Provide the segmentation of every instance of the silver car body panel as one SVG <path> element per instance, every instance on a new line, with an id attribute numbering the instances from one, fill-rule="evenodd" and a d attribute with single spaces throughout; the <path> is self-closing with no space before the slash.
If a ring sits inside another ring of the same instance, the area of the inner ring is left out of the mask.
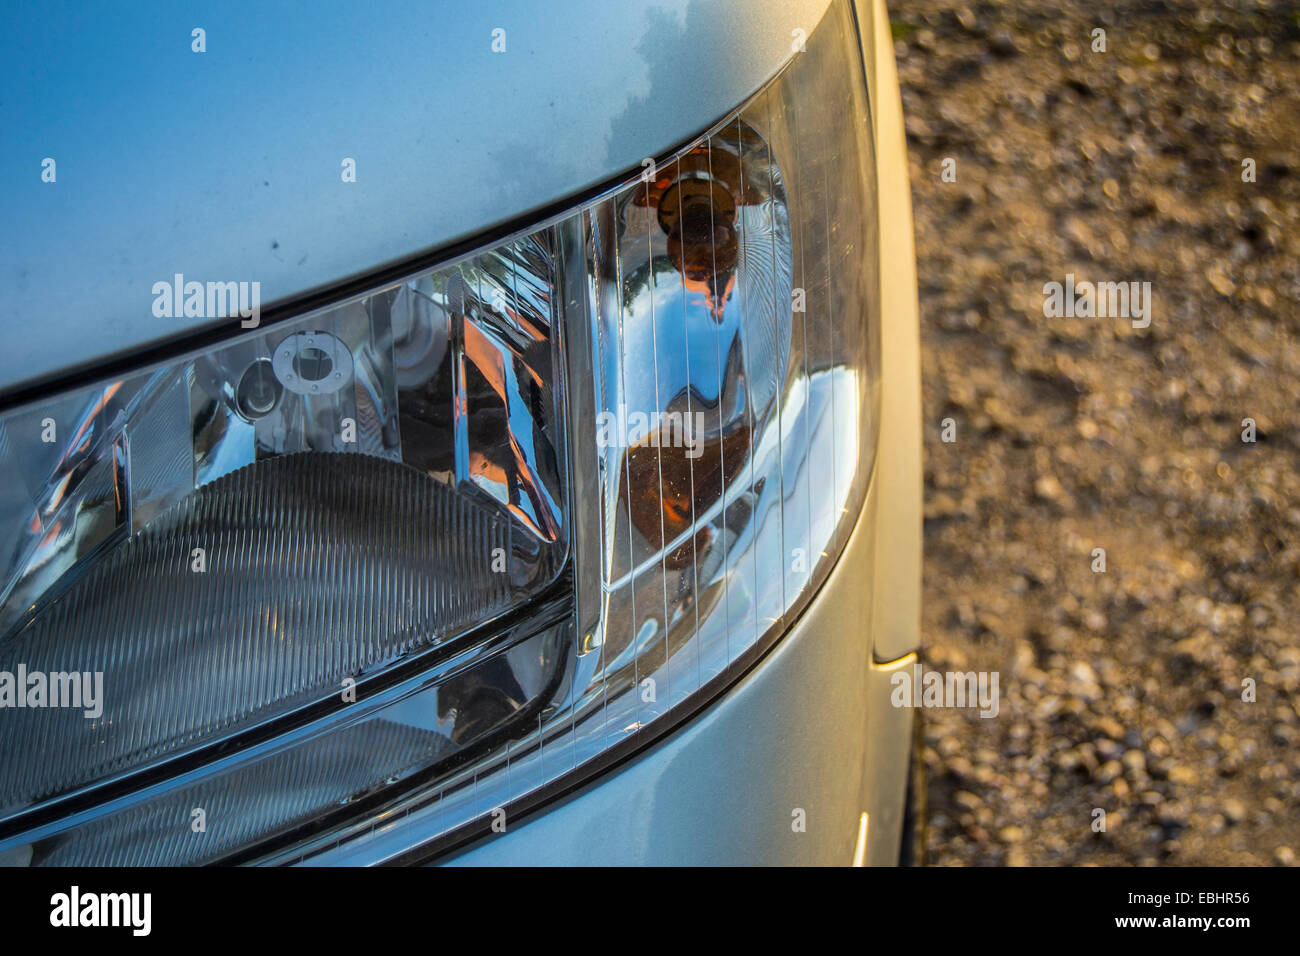
<path id="1" fill-rule="evenodd" d="M 705 129 L 756 91 L 789 58 L 798 29 L 811 34 L 829 0 L 621 0 L 567 0 L 563 7 L 526 0 L 369 5 L 323 0 L 308 7 L 284 2 L 222 4 L 194 14 L 166 4 L 88 5 L 55 16 L 48 4 L 26 0 L 6 7 L 6 30 L 0 41 L 0 119 L 7 145 L 0 157 L 0 261 L 1 393 L 213 325 L 213 318 L 155 318 L 152 285 L 181 273 L 190 281 L 259 281 L 263 310 L 519 220 L 633 170 Z M 192 30 L 203 28 L 206 52 L 193 52 Z M 55 160 L 55 182 L 41 181 L 44 159 Z M 355 159 L 356 182 L 344 182 L 342 163 Z"/>
<path id="2" fill-rule="evenodd" d="M 8 392 L 213 325 L 210 319 L 156 319 L 151 285 L 180 271 L 193 280 L 259 280 L 264 310 L 516 223 L 595 187 L 692 138 L 757 90 L 789 56 L 794 30 L 813 31 L 829 1 L 571 0 L 564 14 L 525 0 L 504 0 L 490 7 L 461 1 L 435 10 L 411 3 L 374 17 L 366 6 L 318 4 L 309 23 L 284 4 L 214 10 L 195 22 L 166 8 L 80 11 L 75 23 L 50 31 L 46 7 L 27 2 L 10 11 L 0 117 L 9 137 L 0 202 L 5 224 L 0 310 L 8 348 L 0 351 L 0 391 Z M 782 641 L 725 695 L 652 747 L 452 858 L 454 863 L 890 863 L 897 859 L 913 713 L 889 703 L 890 675 L 912 665 L 918 641 L 920 565 L 920 430 L 919 351 L 905 144 L 888 28 L 882 0 L 858 0 L 878 156 L 883 371 L 879 450 L 865 508 L 832 576 Z M 205 27 L 208 53 L 190 53 L 190 29 Z M 40 182 L 42 158 L 57 158 L 57 183 Z M 159 17 L 174 24 L 175 45 L 157 40 Z M 339 164 L 356 159 L 357 183 L 342 183 Z M 492 29 L 505 28 L 506 53 L 492 53 Z M 301 39 L 292 49 L 278 43 L 287 30 Z M 175 103 L 202 104 L 177 116 Z"/>

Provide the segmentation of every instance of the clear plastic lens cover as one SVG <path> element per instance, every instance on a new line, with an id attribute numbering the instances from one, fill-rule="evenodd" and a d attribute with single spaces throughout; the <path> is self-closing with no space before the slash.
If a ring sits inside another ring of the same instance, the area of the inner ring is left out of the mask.
<path id="1" fill-rule="evenodd" d="M 874 164 L 858 40 L 848 5 L 838 1 L 781 74 L 738 113 L 640 176 L 528 235 L 333 309 L 245 336 L 222 349 L 0 419 L 0 468 L 11 469 L 1 516 L 18 545 L 0 561 L 1 666 L 105 672 L 104 719 L 0 711 L 6 777 L 0 787 L 0 860 L 23 863 L 370 862 L 402 856 L 667 725 L 675 706 L 730 680 L 782 633 L 822 581 L 853 528 L 873 465 L 879 353 Z M 40 814 L 40 802 L 116 777 L 118 789 L 74 815 Z M 130 788 L 136 769 L 197 750 L 191 773 Z M 239 825 L 192 840 L 187 807 L 216 806 Z M 59 442 L 40 445 L 40 423 L 55 420 Z M 366 692 L 336 705 L 347 678 Z M 206 550 L 206 572 L 189 570 L 194 549 Z M 235 743 L 207 755 L 202 746 L 222 738 Z"/>

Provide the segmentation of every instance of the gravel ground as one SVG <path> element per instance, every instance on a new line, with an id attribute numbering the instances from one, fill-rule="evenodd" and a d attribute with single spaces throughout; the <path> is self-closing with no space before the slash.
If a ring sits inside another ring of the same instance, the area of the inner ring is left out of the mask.
<path id="1" fill-rule="evenodd" d="M 925 606 L 926 662 L 931 669 L 1000 672 L 1001 713 L 984 720 L 973 710 L 927 709 L 924 759 L 929 780 L 927 862 L 939 864 L 1295 864 L 1300 848 L 1300 451 L 1300 149 L 1300 14 L 1294 4 L 1151 2 L 1095 6 L 1033 0 L 1002 3 L 896 0 L 890 4 L 907 122 L 919 263 L 926 434 Z M 1141 330 L 1124 318 L 1045 318 L 1043 284 L 1078 280 L 1151 282 L 1151 326 Z M 941 181 L 943 160 L 955 158 L 956 183 Z M 1106 52 L 1093 52 L 1091 32 L 1106 30 Z M 1257 442 L 1242 441 L 1244 418 L 1256 422 Z M 957 440 L 941 441 L 941 421 L 952 418 Z M 1093 572 L 1094 548 L 1105 548 L 1106 572 Z M 1241 181 L 1246 157 L 1255 159 L 1256 182 Z M 1242 700 L 1244 680 L 1254 680 L 1255 701 Z M 1105 810 L 1105 832 L 1094 830 L 1095 808 Z"/>

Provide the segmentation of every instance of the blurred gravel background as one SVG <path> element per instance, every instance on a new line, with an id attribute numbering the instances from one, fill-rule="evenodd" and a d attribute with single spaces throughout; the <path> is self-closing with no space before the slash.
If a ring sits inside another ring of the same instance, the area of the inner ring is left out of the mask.
<path id="1" fill-rule="evenodd" d="M 926 663 L 935 670 L 999 670 L 1003 703 L 998 718 L 981 720 L 974 710 L 927 710 L 928 862 L 940 864 L 1294 864 L 1300 851 L 1300 402 L 1300 149 L 1300 10 L 1294 3 L 1147 3 L 1093 5 L 1029 0 L 1006 3 L 894 0 L 890 4 L 907 123 L 919 261 L 926 433 L 925 607 Z M 1093 281 L 1151 281 L 1155 303 L 1151 326 L 1138 331 L 1125 319 L 1044 318 L 1042 286 L 1067 274 Z M 1242 418 L 1257 422 L 1258 442 L 1242 442 Z M 940 181 L 945 157 L 956 159 L 957 182 Z M 944 417 L 956 422 L 956 443 L 939 440 Z M 1090 570 L 1096 547 L 1106 548 L 1106 573 Z M 1241 181 L 1245 157 L 1256 159 L 1256 183 Z M 1090 50 L 1096 27 L 1106 30 L 1106 53 Z M 1106 832 L 1093 832 L 1093 808 L 1106 810 Z M 1256 681 L 1256 702 L 1241 700 L 1246 677 Z"/>

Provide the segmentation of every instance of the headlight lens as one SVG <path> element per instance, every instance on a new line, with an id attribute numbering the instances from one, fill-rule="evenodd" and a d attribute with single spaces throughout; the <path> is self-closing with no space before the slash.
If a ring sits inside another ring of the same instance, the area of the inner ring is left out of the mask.
<path id="1" fill-rule="evenodd" d="M 462 827 L 666 723 L 674 708 L 739 674 L 796 616 L 839 553 L 860 507 L 873 457 L 878 374 L 873 163 L 857 38 L 847 4 L 837 3 L 784 72 L 736 115 L 631 182 L 524 236 L 352 301 L 234 339 L 222 347 L 0 417 L 0 518 L 15 545 L 0 557 L 0 669 L 25 705 L 0 708 L 0 859 L 31 864 L 376 861 Z M 30 674 L 103 674 L 102 712 L 31 704 Z"/>

